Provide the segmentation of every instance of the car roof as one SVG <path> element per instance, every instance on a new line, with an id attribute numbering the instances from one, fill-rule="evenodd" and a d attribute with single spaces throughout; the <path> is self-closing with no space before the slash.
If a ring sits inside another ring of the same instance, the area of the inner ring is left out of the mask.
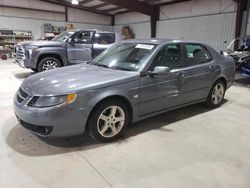
<path id="1" fill-rule="evenodd" d="M 124 42 L 137 43 L 143 43 L 152 44 L 159 45 L 163 43 L 183 43 L 181 42 L 196 43 L 203 44 L 202 42 L 190 40 L 174 39 L 164 39 L 152 38 L 150 39 L 132 39 L 124 40 Z"/>
<path id="2" fill-rule="evenodd" d="M 115 33 L 111 31 L 106 31 L 94 29 L 75 29 L 77 30 L 72 30 L 73 32 L 82 31 L 95 31 L 97 33 Z"/>

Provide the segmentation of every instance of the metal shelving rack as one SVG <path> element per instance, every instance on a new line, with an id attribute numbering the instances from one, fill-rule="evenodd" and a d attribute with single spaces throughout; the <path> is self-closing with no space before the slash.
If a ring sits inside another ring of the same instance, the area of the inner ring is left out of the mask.
<path id="1" fill-rule="evenodd" d="M 8 54 L 10 58 L 11 56 L 12 58 L 12 54 L 14 50 L 16 44 L 20 42 L 27 41 L 33 40 L 32 39 L 32 32 L 30 31 L 18 30 L 4 29 L 0 29 L 0 54 Z"/>

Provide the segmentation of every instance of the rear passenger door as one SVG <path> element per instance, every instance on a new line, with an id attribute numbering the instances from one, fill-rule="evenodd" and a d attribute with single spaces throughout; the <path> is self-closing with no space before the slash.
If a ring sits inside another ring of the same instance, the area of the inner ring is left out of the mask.
<path id="1" fill-rule="evenodd" d="M 205 99 L 208 95 L 214 76 L 216 67 L 213 58 L 211 54 L 208 50 L 203 44 L 195 43 L 185 43 L 183 44 L 184 56 L 184 66 L 182 72 L 183 70 L 183 87 L 182 89 L 185 101 L 187 103 Z"/>

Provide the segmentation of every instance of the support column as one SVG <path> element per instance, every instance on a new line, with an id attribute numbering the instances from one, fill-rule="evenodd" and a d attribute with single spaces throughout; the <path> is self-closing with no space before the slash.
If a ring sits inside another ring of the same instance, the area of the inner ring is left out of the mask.
<path id="1" fill-rule="evenodd" d="M 236 16 L 236 21 L 235 34 L 235 38 L 237 38 L 241 36 L 241 32 L 243 16 L 243 12 L 246 7 L 247 3 L 247 0 L 234 0 L 234 3 L 235 1 L 237 7 Z M 235 43 L 234 49 L 236 50 L 239 46 L 239 42 L 237 40 Z"/>
<path id="2" fill-rule="evenodd" d="M 66 5 L 65 8 L 65 22 L 68 22 L 68 9 Z"/>
<path id="3" fill-rule="evenodd" d="M 159 13 L 160 7 L 158 6 L 154 6 L 153 14 L 150 16 L 151 34 L 151 37 L 154 38 L 156 37 L 157 27 L 157 22 L 159 19 Z"/>

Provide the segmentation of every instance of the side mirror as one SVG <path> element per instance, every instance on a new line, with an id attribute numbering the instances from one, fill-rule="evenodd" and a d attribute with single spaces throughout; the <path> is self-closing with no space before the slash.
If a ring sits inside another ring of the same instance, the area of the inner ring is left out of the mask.
<path id="1" fill-rule="evenodd" d="M 158 66 L 157 65 L 151 73 L 153 75 L 166 75 L 170 72 L 170 68 L 168 67 Z"/>
<path id="2" fill-rule="evenodd" d="M 72 45 L 76 44 L 75 43 L 75 40 L 74 39 L 70 37 L 67 42 Z"/>

